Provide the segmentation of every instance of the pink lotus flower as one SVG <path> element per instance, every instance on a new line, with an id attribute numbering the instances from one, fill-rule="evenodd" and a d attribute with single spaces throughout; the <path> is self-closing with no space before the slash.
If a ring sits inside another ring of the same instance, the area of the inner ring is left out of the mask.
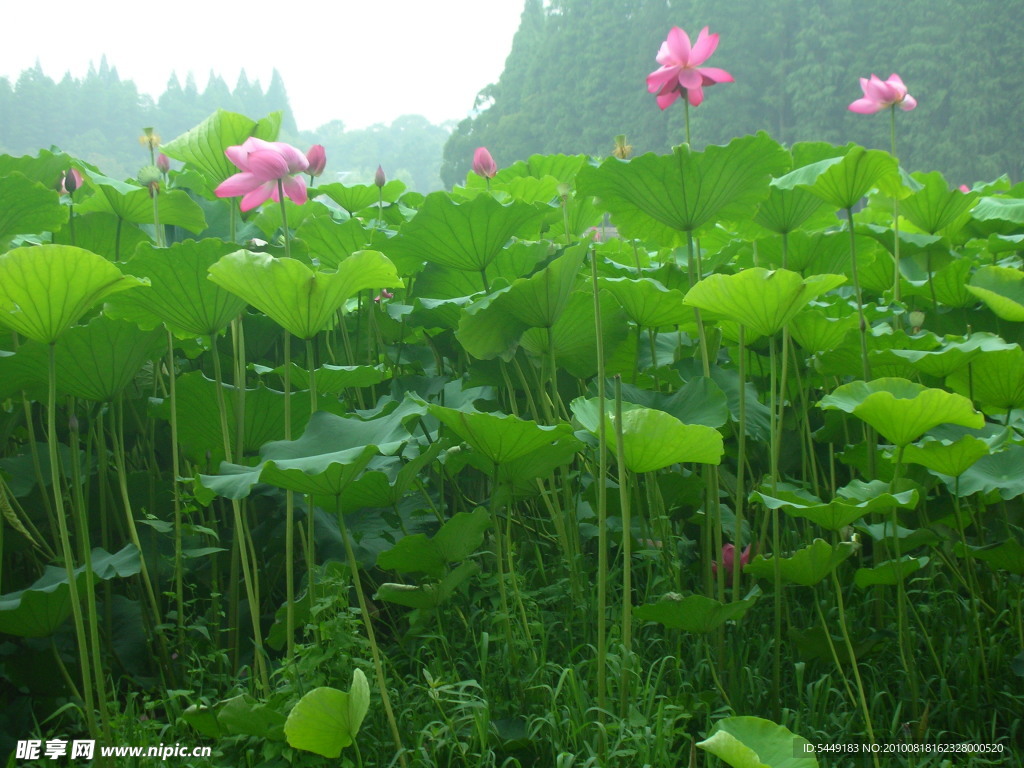
<path id="1" fill-rule="evenodd" d="M 170 168 L 170 159 L 164 153 L 159 153 L 156 159 L 156 166 L 161 173 L 166 174 Z"/>
<path id="2" fill-rule="evenodd" d="M 242 195 L 241 211 L 249 211 L 269 199 L 279 202 L 279 182 L 287 197 L 297 204 L 304 204 L 308 198 L 305 181 L 297 175 L 308 169 L 309 162 L 304 154 L 293 146 L 279 142 L 269 142 L 251 136 L 242 144 L 226 148 L 225 155 L 242 171 L 225 180 L 216 188 L 215 193 L 218 197 L 233 197 Z"/>
<path id="3" fill-rule="evenodd" d="M 378 165 L 374 178 L 374 184 L 379 188 L 383 188 L 386 183 L 386 176 L 381 165 Z"/>
<path id="4" fill-rule="evenodd" d="M 318 144 L 311 147 L 305 155 L 309 164 L 306 173 L 312 177 L 317 177 L 321 175 L 326 165 L 326 157 L 325 148 Z"/>
<path id="5" fill-rule="evenodd" d="M 885 82 L 872 73 L 871 78 L 860 78 L 860 84 L 865 97 L 855 101 L 849 105 L 849 110 L 861 114 L 874 114 L 886 108 L 898 105 L 902 110 L 907 111 L 913 110 L 917 106 L 917 102 L 908 92 L 906 87 L 900 77 L 894 73 Z"/>
<path id="6" fill-rule="evenodd" d="M 958 188 L 962 193 L 967 194 L 971 192 L 972 191 L 970 187 L 969 186 L 965 184 L 961 184 Z"/>
<path id="7" fill-rule="evenodd" d="M 487 179 L 493 178 L 497 172 L 497 168 L 496 164 L 488 150 L 484 147 L 478 147 L 475 151 L 472 166 L 472 170 L 479 175 Z"/>
<path id="8" fill-rule="evenodd" d="M 733 572 L 735 552 L 735 546 L 731 542 L 722 546 L 721 561 L 725 570 L 726 582 L 731 585 L 733 576 Z M 740 563 L 741 569 L 749 562 L 751 546 L 749 543 L 746 548 L 742 551 L 740 558 Z M 717 577 L 718 562 L 712 562 L 712 573 Z"/>
<path id="9" fill-rule="evenodd" d="M 648 92 L 657 94 L 657 105 L 663 110 L 672 105 L 684 92 L 690 105 L 697 107 L 703 102 L 703 86 L 735 81 L 731 74 L 719 68 L 700 67 L 712 54 L 718 46 L 719 34 L 708 34 L 708 26 L 702 29 L 692 47 L 687 33 L 679 27 L 672 27 L 655 58 L 662 66 L 647 76 Z"/>

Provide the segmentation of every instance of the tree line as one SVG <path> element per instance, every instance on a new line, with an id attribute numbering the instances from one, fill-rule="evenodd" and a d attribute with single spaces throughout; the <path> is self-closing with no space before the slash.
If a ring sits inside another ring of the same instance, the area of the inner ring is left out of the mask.
<path id="1" fill-rule="evenodd" d="M 663 152 L 686 139 L 681 101 L 662 113 L 646 89 L 645 76 L 658 67 L 654 57 L 672 25 L 683 27 L 694 41 L 703 25 L 720 34 L 720 45 L 706 65 L 727 69 L 736 81 L 706 89 L 704 104 L 690 110 L 693 145 L 698 148 L 764 129 L 784 143 L 812 140 L 890 148 L 889 116 L 885 113 L 869 117 L 848 112 L 847 105 L 861 96 L 858 77 L 900 75 L 920 104 L 914 112 L 897 114 L 897 154 L 909 170 L 941 170 L 955 185 L 1007 174 L 1019 181 L 1024 163 L 1019 147 L 1024 114 L 1024 83 L 1010 64 L 1016 57 L 1019 4 L 995 0 L 861 0 L 855 4 L 841 0 L 729 0 L 527 0 L 502 78 L 479 93 L 476 114 L 460 123 L 445 146 L 441 177 L 449 185 L 464 177 L 475 147 L 486 145 L 502 166 L 536 153 L 611 154 L 615 135 L 624 133 L 636 152 Z"/>
<path id="2" fill-rule="evenodd" d="M 54 146 L 98 167 L 104 174 L 117 178 L 134 178 L 140 167 L 149 163 L 148 148 L 139 144 L 144 127 L 151 127 L 166 142 L 195 126 L 219 108 L 257 118 L 278 110 L 284 114 L 280 138 L 304 150 L 317 143 L 325 145 L 329 161 L 324 181 L 371 182 L 377 166 L 382 165 L 389 178 L 399 178 L 412 188 L 425 193 L 441 187 L 439 169 L 442 149 L 452 126 L 438 126 L 417 115 L 401 116 L 388 125 L 376 124 L 364 129 L 347 130 L 341 120 L 332 121 L 315 130 L 298 130 L 282 77 L 275 69 L 266 90 L 242 71 L 233 89 L 220 75 L 212 71 L 202 91 L 190 72 L 183 83 L 175 73 L 158 99 L 139 92 L 133 80 L 122 77 L 104 58 L 81 79 L 67 74 L 57 82 L 44 73 L 40 63 L 22 72 L 14 81 L 0 77 L 0 154 L 23 155 Z"/>

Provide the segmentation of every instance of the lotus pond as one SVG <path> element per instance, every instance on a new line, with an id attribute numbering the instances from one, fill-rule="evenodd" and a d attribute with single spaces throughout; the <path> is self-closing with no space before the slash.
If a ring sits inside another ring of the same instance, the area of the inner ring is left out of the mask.
<path id="1" fill-rule="evenodd" d="M 15 755 L 18 740 L 91 739 L 102 745 L 206 744 L 212 756 L 166 760 L 192 766 L 639 766 L 1018 765 L 1024 740 L 1024 271 L 1024 186 L 1004 179 L 957 190 L 937 173 L 906 173 L 888 151 L 813 143 L 784 148 L 763 133 L 703 149 L 633 157 L 537 156 L 424 197 L 382 174 L 369 186 L 324 182 L 298 190 L 305 156 L 276 156 L 279 113 L 261 120 L 222 111 L 158 149 L 169 157 L 124 183 L 57 151 L 0 159 L 0 670 L 2 754 Z M 268 188 L 234 178 L 244 166 L 286 165 Z"/>

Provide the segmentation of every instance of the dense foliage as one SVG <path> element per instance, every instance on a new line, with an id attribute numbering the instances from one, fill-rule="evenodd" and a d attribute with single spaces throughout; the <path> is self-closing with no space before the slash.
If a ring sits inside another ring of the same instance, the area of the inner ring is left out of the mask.
<path id="1" fill-rule="evenodd" d="M 513 47 L 499 82 L 480 92 L 477 115 L 461 123 L 446 146 L 442 177 L 449 186 L 464 176 L 472 150 L 478 145 L 500 148 L 499 162 L 507 164 L 540 153 L 581 151 L 600 156 L 611 154 L 613 136 L 624 133 L 638 152 L 663 151 L 684 140 L 681 109 L 673 109 L 667 121 L 642 86 L 666 30 L 676 24 L 695 34 L 705 24 L 722 37 L 716 56 L 736 78 L 727 97 L 710 98 L 692 118 L 696 144 L 721 143 L 733 136 L 765 129 L 784 144 L 808 140 L 853 141 L 888 148 L 886 131 L 843 110 L 857 95 L 856 78 L 874 72 L 882 78 L 899 71 L 913 93 L 923 94 L 920 106 L 902 130 L 901 161 L 912 170 L 937 169 L 960 184 L 1008 173 L 1020 179 L 1023 168 L 1019 148 L 1020 126 L 1024 121 L 1024 84 L 1009 63 L 1016 57 L 1019 7 L 997 0 L 921 0 L 848 2 L 733 0 L 527 0 Z"/>
<path id="2" fill-rule="evenodd" d="M 1002 180 L 963 191 L 937 173 L 902 175 L 892 155 L 851 144 L 801 143 L 787 149 L 762 132 L 717 145 L 599 162 L 582 155 L 537 155 L 498 171 L 482 151 L 464 184 L 424 196 L 395 181 L 305 186 L 309 157 L 280 142 L 281 113 L 256 120 L 222 110 L 160 148 L 182 168 L 121 182 L 62 152 L 0 158 L 0 547 L 0 743 L 90 736 L 102 745 L 206 744 L 214 754 L 179 766 L 634 766 L 715 765 L 817 768 L 816 756 L 793 753 L 806 743 L 848 745 L 821 765 L 1005 766 L 1024 739 L 1024 479 L 1024 274 L 1024 186 Z"/>

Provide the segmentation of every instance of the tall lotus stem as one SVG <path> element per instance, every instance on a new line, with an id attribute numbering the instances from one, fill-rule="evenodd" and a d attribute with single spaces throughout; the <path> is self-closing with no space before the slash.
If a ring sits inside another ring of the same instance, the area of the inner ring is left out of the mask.
<path id="1" fill-rule="evenodd" d="M 242 517 L 241 502 L 237 499 L 231 499 L 234 528 L 241 559 L 242 570 L 253 631 L 255 665 L 263 691 L 270 691 L 262 633 L 259 618 L 259 604 L 253 571 L 247 530 Z M 222 436 L 222 442 L 226 460 L 230 461 L 233 454 L 227 420 L 227 413 L 223 390 L 221 365 L 216 347 L 216 335 L 213 335 L 213 361 L 216 389 L 216 396 Z"/>
<path id="2" fill-rule="evenodd" d="M 619 492 L 622 523 L 623 571 L 622 620 L 621 632 L 623 647 L 621 682 L 620 714 L 624 717 L 628 707 L 630 690 L 629 677 L 631 662 L 632 630 L 631 626 L 632 608 L 631 592 L 632 588 L 632 545 L 630 493 L 625 462 L 624 439 L 622 420 L 621 376 L 617 374 L 615 378 L 614 423 L 616 445 Z M 603 412 L 600 419 L 604 419 Z"/>
<path id="3" fill-rule="evenodd" d="M 841 584 L 834 569 L 831 576 L 836 596 L 840 627 L 857 686 L 859 699 L 870 743 L 875 746 L 876 741 L 865 695 L 864 685 L 860 674 L 855 652 L 850 637 L 847 625 Z M 875 768 L 879 768 L 878 752 L 872 751 L 872 757 Z"/>
<path id="4" fill-rule="evenodd" d="M 398 758 L 403 768 L 407 765 L 402 740 L 389 695 L 381 657 L 365 596 L 362 587 L 359 568 L 344 520 L 344 516 L 341 508 L 340 493 L 335 498 L 335 511 L 344 545 L 362 618 L 369 642 L 377 680 L 392 736 L 398 750 Z"/>
<path id="5" fill-rule="evenodd" d="M 899 218 L 899 199 L 894 197 L 893 202 L 894 257 L 894 267 L 893 300 L 898 303 L 901 299 Z M 893 104 L 890 108 L 890 126 L 891 150 L 893 157 L 897 159 L 897 169 L 898 167 L 898 158 L 896 149 L 895 111 L 897 105 Z M 929 268 L 929 283 L 931 283 L 931 272 Z"/>
<path id="6" fill-rule="evenodd" d="M 604 353 L 601 333 L 596 335 L 597 351 L 597 387 L 598 409 L 600 416 L 598 423 L 598 470 L 595 487 L 598 525 L 597 629 L 598 721 L 603 724 L 606 708 L 607 684 L 606 662 L 607 658 L 607 586 L 608 566 L 607 497 L 606 480 L 608 469 L 607 444 L 607 433 L 605 415 L 606 389 Z M 595 328 L 603 328 L 599 292 L 596 250 L 591 248 L 591 272 L 594 306 Z M 600 733 L 605 734 L 602 727 Z"/>
<path id="7" fill-rule="evenodd" d="M 89 660 L 89 644 L 83 617 L 75 572 L 73 552 L 67 526 L 57 445 L 56 410 L 56 377 L 55 346 L 53 342 L 49 346 L 48 370 L 47 437 L 51 475 L 51 481 L 63 559 L 69 584 L 69 592 L 82 677 L 84 710 L 90 735 L 99 735 L 95 717 L 92 677 L 94 673 Z M 99 628 L 93 627 L 95 633 Z"/>

